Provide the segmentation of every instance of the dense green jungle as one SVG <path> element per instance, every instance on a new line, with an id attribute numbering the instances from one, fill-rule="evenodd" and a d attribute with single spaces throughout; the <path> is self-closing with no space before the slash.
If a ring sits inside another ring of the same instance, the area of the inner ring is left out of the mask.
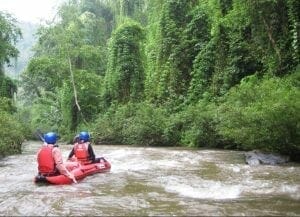
<path id="1" fill-rule="evenodd" d="M 300 157 L 300 1 L 295 0 L 112 0 L 70 0 L 60 5 L 56 18 L 39 27 L 36 34 L 37 41 L 33 48 L 33 55 L 17 80 L 8 76 L 4 68 L 20 55 L 16 44 L 23 36 L 15 18 L 11 15 L 0 11 L 0 152 L 2 156 L 20 153 L 22 141 L 34 138 L 34 132 L 38 129 L 43 132 L 52 131 L 58 132 L 62 142 L 71 142 L 73 137 L 81 130 L 90 130 L 94 144 L 104 143 L 149 146 L 185 146 L 193 148 L 210 148 L 244 150 L 258 150 L 289 155 L 296 161 Z"/>

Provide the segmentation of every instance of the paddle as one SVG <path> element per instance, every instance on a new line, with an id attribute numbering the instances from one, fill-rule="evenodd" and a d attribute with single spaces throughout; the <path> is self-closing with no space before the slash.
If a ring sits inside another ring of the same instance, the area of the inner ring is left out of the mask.
<path id="1" fill-rule="evenodd" d="M 73 174 L 73 178 L 71 178 L 74 183 L 77 184 L 77 180 L 75 178 Z"/>
<path id="2" fill-rule="evenodd" d="M 37 129 L 35 133 L 36 136 L 43 142 L 45 142 L 43 135 L 43 134 L 40 129 Z"/>

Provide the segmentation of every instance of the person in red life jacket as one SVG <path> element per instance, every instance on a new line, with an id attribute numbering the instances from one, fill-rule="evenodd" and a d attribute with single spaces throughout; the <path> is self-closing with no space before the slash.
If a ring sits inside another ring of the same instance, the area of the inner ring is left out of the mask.
<path id="1" fill-rule="evenodd" d="M 72 157 L 75 156 L 77 160 L 81 162 L 83 164 L 96 163 L 103 162 L 107 161 L 102 157 L 100 158 L 96 158 L 95 155 L 94 151 L 90 142 L 90 134 L 87 132 L 80 132 L 78 136 L 78 141 L 74 143 L 74 145 L 70 153 L 69 152 L 68 160 L 71 160 Z"/>
<path id="2" fill-rule="evenodd" d="M 39 175 L 48 176 L 52 176 L 62 174 L 68 177 L 74 181 L 76 184 L 76 181 L 74 175 L 68 171 L 66 167 L 63 162 L 62 154 L 56 143 L 57 139 L 57 135 L 53 132 L 49 132 L 44 135 L 44 143 L 40 150 L 38 151 L 37 155 L 38 169 Z"/>

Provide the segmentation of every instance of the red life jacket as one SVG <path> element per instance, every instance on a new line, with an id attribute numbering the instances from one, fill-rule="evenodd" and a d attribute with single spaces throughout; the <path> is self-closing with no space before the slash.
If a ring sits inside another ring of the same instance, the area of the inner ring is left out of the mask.
<path id="1" fill-rule="evenodd" d="M 81 163 L 86 164 L 90 163 L 89 156 L 90 158 L 88 151 L 89 142 L 85 142 L 87 143 L 76 143 L 74 146 L 74 154 L 75 156 Z"/>
<path id="2" fill-rule="evenodd" d="M 50 175 L 55 173 L 56 172 L 56 168 L 54 159 L 52 155 L 53 146 L 51 144 L 50 146 L 46 145 L 39 150 L 37 157 L 38 167 L 39 174 L 40 173 L 43 175 Z"/>

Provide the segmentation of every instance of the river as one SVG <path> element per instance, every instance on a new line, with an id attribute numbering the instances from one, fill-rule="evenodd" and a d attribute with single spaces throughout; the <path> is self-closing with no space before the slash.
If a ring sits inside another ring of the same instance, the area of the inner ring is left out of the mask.
<path id="1" fill-rule="evenodd" d="M 36 153 L 42 143 L 29 141 L 23 144 L 23 151 L 21 155 L 10 156 L 0 160 L 0 216 L 7 216 L 154 216 L 264 216 L 300 216 L 300 165 L 291 163 L 283 166 L 260 166 L 252 167 L 244 163 L 243 152 L 223 150 L 195 150 L 180 148 L 164 148 L 98 145 L 93 145 L 96 155 L 105 157 L 112 165 L 111 171 L 107 173 L 97 174 L 87 177 L 78 183 L 70 185 L 37 185 L 32 181 L 37 172 Z M 71 149 L 71 145 L 60 145 L 65 160 Z"/>

